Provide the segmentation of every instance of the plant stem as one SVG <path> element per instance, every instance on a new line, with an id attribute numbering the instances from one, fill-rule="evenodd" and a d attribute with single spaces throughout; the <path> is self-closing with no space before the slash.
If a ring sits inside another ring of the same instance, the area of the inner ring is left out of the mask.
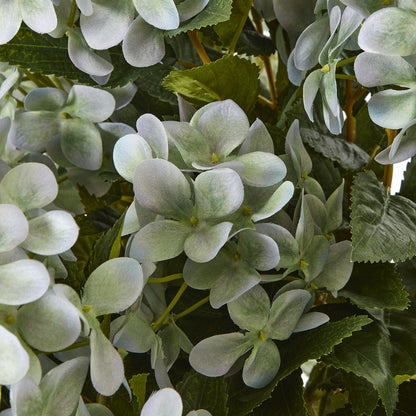
<path id="1" fill-rule="evenodd" d="M 183 278 L 183 274 L 181 273 L 176 273 L 178 274 L 174 274 L 160 278 L 149 278 L 147 282 L 148 283 L 165 283 L 171 281 L 178 280 Z"/>
<path id="2" fill-rule="evenodd" d="M 390 193 L 391 183 L 392 183 L 393 171 L 393 165 L 391 164 L 389 165 L 385 165 L 384 169 L 383 182 L 384 185 L 388 193 Z M 391 145 L 393 141 L 395 136 L 397 135 L 397 131 L 395 130 L 389 129 L 385 129 L 387 136 L 388 143 L 386 144 L 389 146 Z"/>
<path id="3" fill-rule="evenodd" d="M 160 325 L 164 322 L 166 318 L 177 303 L 187 287 L 187 285 L 184 281 L 175 296 L 167 307 L 166 309 L 156 322 L 155 322 L 151 324 L 152 328 L 155 332 L 158 330 Z"/>
<path id="4" fill-rule="evenodd" d="M 68 175 L 65 175 L 63 176 L 57 180 L 57 183 L 60 184 L 67 180 L 68 180 Z"/>
<path id="5" fill-rule="evenodd" d="M 335 75 L 336 79 L 343 79 L 347 80 L 356 81 L 356 77 L 352 75 L 341 74 L 337 74 Z"/>
<path id="6" fill-rule="evenodd" d="M 273 109 L 275 108 L 274 103 L 266 98 L 262 96 L 259 95 L 257 101 L 262 105 L 267 106 Z"/>
<path id="7" fill-rule="evenodd" d="M 182 312 L 178 314 L 174 314 L 174 317 L 173 317 L 175 321 L 189 314 L 200 307 L 209 302 L 209 296 L 208 296 L 197 302 Z"/>
<path id="8" fill-rule="evenodd" d="M 72 28 L 74 24 L 75 20 L 75 18 L 77 7 L 76 0 L 72 0 L 71 8 L 69 17 L 67 22 L 67 26 L 70 28 Z"/>
<path id="9" fill-rule="evenodd" d="M 354 62 L 356 60 L 357 56 L 355 56 L 339 61 L 336 65 L 337 68 L 341 67 Z"/>
<path id="10" fill-rule="evenodd" d="M 197 34 L 197 30 L 187 31 L 188 36 L 196 50 L 200 58 L 204 65 L 205 64 L 212 62 L 207 54 L 205 49 L 198 38 Z"/>
<path id="11" fill-rule="evenodd" d="M 44 83 L 40 79 L 30 72 L 24 68 L 21 67 L 20 70 L 26 75 L 28 79 L 34 83 L 37 87 L 45 87 Z"/>
<path id="12" fill-rule="evenodd" d="M 233 55 L 239 38 L 249 14 L 253 1 L 254 0 L 249 0 L 250 2 L 250 7 L 247 7 L 245 12 L 238 25 L 237 28 L 234 33 L 230 46 L 230 54 Z"/>
<path id="13" fill-rule="evenodd" d="M 346 103 L 344 109 L 346 113 L 346 138 L 348 142 L 355 142 L 356 136 L 356 126 L 355 119 L 353 115 L 353 107 L 354 103 L 353 96 L 353 91 L 352 80 L 346 79 Z"/>

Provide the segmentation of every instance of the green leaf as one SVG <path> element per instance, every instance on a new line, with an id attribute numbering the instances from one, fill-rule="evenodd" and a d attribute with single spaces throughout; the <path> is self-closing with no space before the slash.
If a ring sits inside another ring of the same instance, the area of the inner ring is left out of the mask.
<path id="1" fill-rule="evenodd" d="M 355 263 L 353 272 L 348 283 L 340 293 L 340 295 L 348 298 L 359 307 L 364 308 L 395 308 L 403 310 L 407 308 L 409 301 L 409 296 L 395 268 L 394 264 L 389 263 L 361 264 Z"/>
<path id="2" fill-rule="evenodd" d="M 416 307 L 413 303 L 406 311 L 398 311 L 393 309 L 385 312 L 385 319 L 390 333 L 393 352 L 391 359 L 392 372 L 394 376 L 399 375 L 406 375 L 410 376 L 416 374 Z"/>
<path id="3" fill-rule="evenodd" d="M 142 408 L 145 402 L 146 390 L 147 379 L 149 375 L 149 373 L 142 373 L 144 374 L 139 374 L 135 375 L 129 379 L 129 384 L 131 389 L 133 393 L 136 397 L 139 404 L 140 408 Z"/>
<path id="4" fill-rule="evenodd" d="M 241 32 L 244 26 L 245 21 L 246 21 L 253 2 L 253 0 L 234 0 L 233 2 L 231 14 L 230 18 L 225 22 L 219 23 L 215 25 L 213 29 L 217 34 L 223 46 L 224 47 L 234 51 Z"/>
<path id="5" fill-rule="evenodd" d="M 232 0 L 211 0 L 208 4 L 206 8 L 196 16 L 179 27 L 179 28 L 165 32 L 169 37 L 175 36 L 183 32 L 203 28 L 201 27 L 211 26 L 221 22 L 227 21 L 230 17 L 232 6 Z"/>
<path id="6" fill-rule="evenodd" d="M 177 386 L 177 390 L 181 395 L 184 407 L 183 414 L 186 414 L 192 410 L 201 409 L 206 409 L 214 415 L 228 416 L 228 410 L 227 403 L 228 399 L 227 388 L 227 383 L 223 377 L 212 378 L 206 377 L 191 369 L 184 377 L 182 381 Z"/>
<path id="7" fill-rule="evenodd" d="M 121 235 L 124 219 L 125 214 L 123 214 L 108 231 L 105 232 L 96 242 L 90 257 L 90 265 L 89 270 L 91 272 L 107 260 L 119 257 L 121 248 Z"/>
<path id="8" fill-rule="evenodd" d="M 407 165 L 406 170 L 404 174 L 404 179 L 401 183 L 400 191 L 400 195 L 409 199 L 416 203 L 416 159 L 414 156 Z"/>
<path id="9" fill-rule="evenodd" d="M 335 347 L 332 353 L 324 358 L 324 362 L 353 373 L 366 379 L 375 387 L 385 407 L 388 416 L 392 415 L 398 395 L 397 386 L 390 369 L 390 357 L 392 350 L 388 335 L 375 322 L 342 342 L 343 343 Z"/>
<path id="10" fill-rule="evenodd" d="M 415 414 L 416 410 L 416 380 L 411 380 L 408 382 L 402 383 L 399 388 L 399 401 L 396 409 L 395 416 L 405 416 Z"/>
<path id="11" fill-rule="evenodd" d="M 273 392 L 270 399 L 263 403 L 261 407 L 256 408 L 252 414 L 254 416 L 275 416 L 279 415 L 292 416 L 308 416 L 309 414 L 303 398 L 303 382 L 301 376 L 301 370 L 299 369 L 287 377 L 278 384 L 276 389 Z"/>
<path id="12" fill-rule="evenodd" d="M 328 136 L 328 135 L 321 134 L 315 130 L 307 128 L 302 128 L 301 131 L 302 139 L 317 152 L 320 153 L 330 160 L 337 162 L 344 168 L 348 170 L 358 170 L 368 163 L 369 157 L 366 152 L 354 143 L 350 143 L 341 138 Z"/>
<path id="13" fill-rule="evenodd" d="M 351 221 L 353 250 L 352 255 L 352 261 L 365 262 L 392 261 L 402 261 L 416 255 L 416 204 L 410 200 L 401 196 L 393 195 L 388 195 L 382 184 L 378 181 L 373 171 L 367 171 L 358 174 L 354 180 L 352 192 L 352 206 Z"/>
<path id="14" fill-rule="evenodd" d="M 362 377 L 359 377 L 352 373 L 347 373 L 344 378 L 345 388 L 349 393 L 348 397 L 353 411 L 358 416 L 371 415 L 374 409 L 376 408 L 378 400 L 378 395 L 372 384 Z"/>
<path id="15" fill-rule="evenodd" d="M 173 71 L 164 79 L 163 84 L 168 90 L 178 93 L 190 102 L 199 105 L 204 105 L 211 102 L 231 99 L 237 103 L 240 107 L 248 113 L 253 109 L 259 92 L 259 68 L 248 60 L 237 56 L 226 56 L 214 62 L 193 69 L 182 71 Z M 238 84 L 238 88 L 234 87 Z"/>
<path id="16" fill-rule="evenodd" d="M 248 414 L 266 400 L 270 398 L 273 391 L 279 382 L 289 375 L 301 365 L 309 359 L 317 359 L 331 351 L 335 345 L 340 343 L 343 339 L 350 336 L 355 331 L 360 330 L 362 326 L 366 325 L 372 321 L 366 316 L 349 316 L 337 321 L 328 323 L 310 331 L 294 334 L 286 341 L 277 343 L 281 356 L 281 366 L 276 377 L 269 385 L 262 389 L 255 390 L 242 385 L 237 378 L 233 379 L 230 393 L 231 399 L 229 403 L 231 409 L 233 409 L 233 416 L 244 416 Z"/>

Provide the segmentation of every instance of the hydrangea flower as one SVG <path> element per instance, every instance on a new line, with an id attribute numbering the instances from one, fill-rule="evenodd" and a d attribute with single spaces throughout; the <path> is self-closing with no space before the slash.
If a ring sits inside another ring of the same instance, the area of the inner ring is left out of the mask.
<path id="1" fill-rule="evenodd" d="M 189 358 L 192 367 L 201 374 L 211 377 L 217 377 L 226 374 L 240 357 L 251 351 L 243 366 L 243 380 L 246 385 L 255 388 L 262 388 L 272 381 L 280 366 L 280 354 L 278 348 L 273 340 L 287 340 L 292 333 L 311 329 L 323 324 L 329 320 L 328 316 L 319 312 L 307 312 L 307 307 L 311 299 L 311 293 L 303 289 L 282 290 L 271 304 L 266 292 L 261 286 L 257 285 L 232 302 L 228 303 L 228 310 L 231 318 L 245 333 L 237 332 L 212 336 L 201 341 L 192 349 Z"/>

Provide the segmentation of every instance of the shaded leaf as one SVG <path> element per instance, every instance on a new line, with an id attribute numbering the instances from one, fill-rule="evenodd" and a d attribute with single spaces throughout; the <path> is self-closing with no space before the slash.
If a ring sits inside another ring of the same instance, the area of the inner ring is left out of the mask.
<path id="1" fill-rule="evenodd" d="M 129 383 L 131 389 L 133 393 L 136 397 L 140 407 L 142 407 L 145 402 L 146 389 L 147 379 L 149 375 L 149 373 L 145 373 L 141 374 L 137 374 L 130 378 Z"/>
<path id="2" fill-rule="evenodd" d="M 360 264 L 355 263 L 352 275 L 348 283 L 339 294 L 348 298 L 359 307 L 364 308 L 395 308 L 403 310 L 408 306 L 409 300 L 408 294 L 398 274 L 395 270 L 395 265 L 390 263 Z"/>
<path id="3" fill-rule="evenodd" d="M 181 382 L 176 387 L 182 398 L 184 408 L 183 414 L 195 409 L 205 409 L 209 411 L 214 415 L 228 416 L 228 412 L 227 401 L 228 401 L 227 386 L 227 382 L 223 377 L 211 378 L 201 375 L 192 369 L 186 373 Z"/>
<path id="4" fill-rule="evenodd" d="M 376 408 L 378 401 L 378 395 L 372 384 L 362 377 L 359 377 L 352 373 L 347 373 L 344 378 L 345 383 L 345 387 L 349 394 L 348 396 L 351 407 L 354 413 L 357 413 L 358 416 L 371 415 L 373 410 Z"/>
<path id="5" fill-rule="evenodd" d="M 164 79 L 163 84 L 168 90 L 178 93 L 188 101 L 195 104 L 202 105 L 215 101 L 231 99 L 235 102 L 248 113 L 252 110 L 256 102 L 259 90 L 259 68 L 246 59 L 235 56 L 226 56 L 214 62 L 193 69 L 182 71 L 173 71 Z"/>
<path id="6" fill-rule="evenodd" d="M 400 261 L 413 257 L 416 253 L 416 204 L 404 197 L 395 195 L 388 195 L 382 184 L 378 181 L 373 171 L 366 171 L 357 175 L 354 181 L 352 193 L 352 206 L 351 221 L 353 250 L 352 255 L 352 260 L 357 262 Z"/>
<path id="7" fill-rule="evenodd" d="M 302 139 L 317 152 L 320 153 L 330 160 L 337 162 L 344 168 L 348 170 L 358 170 L 368 163 L 369 157 L 366 152 L 354 143 L 350 143 L 343 139 L 336 137 L 332 137 L 319 133 L 315 130 L 303 128 L 301 131 Z"/>
<path id="8" fill-rule="evenodd" d="M 414 202 L 416 202 L 416 158 L 412 158 L 412 159 L 407 165 L 406 170 L 404 174 L 404 179 L 401 183 L 400 191 L 399 194 L 404 197 L 408 198 Z"/>
<path id="9" fill-rule="evenodd" d="M 398 396 L 397 386 L 390 369 L 390 357 L 392 349 L 388 336 L 375 322 L 358 333 L 343 341 L 343 343 L 335 347 L 332 353 L 323 359 L 326 363 L 353 373 L 366 379 L 375 387 L 385 407 L 388 416 L 392 416 Z"/>

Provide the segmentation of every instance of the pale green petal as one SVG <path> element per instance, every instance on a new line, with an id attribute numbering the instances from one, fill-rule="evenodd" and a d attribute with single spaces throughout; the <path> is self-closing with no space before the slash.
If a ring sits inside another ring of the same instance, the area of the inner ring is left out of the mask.
<path id="1" fill-rule="evenodd" d="M 24 23 L 36 32 L 41 33 L 46 33 L 50 32 L 54 30 L 57 24 L 57 18 L 52 2 L 49 0 L 18 0 L 20 10 Z"/>
<path id="2" fill-rule="evenodd" d="M 218 253 L 221 248 L 227 241 L 233 224 L 230 222 L 223 222 L 212 226 L 208 225 L 200 226 L 186 238 L 184 245 L 184 251 L 190 259 L 196 262 L 206 262 L 212 260 Z"/>
<path id="3" fill-rule="evenodd" d="M 263 152 L 270 153 L 274 154 L 274 147 L 273 140 L 264 123 L 260 119 L 256 118 L 254 122 L 250 127 L 248 134 L 241 146 L 239 150 L 239 155 L 258 151 Z"/>
<path id="4" fill-rule="evenodd" d="M 166 131 L 162 122 L 155 116 L 152 114 L 148 113 L 140 116 L 136 123 L 136 127 L 139 135 L 143 137 L 151 147 L 154 153 L 156 158 L 168 159 L 168 139 Z"/>
<path id="5" fill-rule="evenodd" d="M 252 348 L 252 344 L 251 339 L 240 333 L 230 333 L 215 336 L 205 339 L 198 343 L 192 350 L 189 356 L 189 360 L 191 365 L 195 370 L 204 375 L 210 377 L 217 377 L 226 374 L 237 360 L 242 355 Z"/>
<path id="6" fill-rule="evenodd" d="M 137 214 L 135 204 L 133 201 L 126 211 L 124 220 L 123 225 L 121 236 L 129 235 L 130 234 L 136 232 L 140 229 L 140 225 Z"/>
<path id="7" fill-rule="evenodd" d="M 21 210 L 14 205 L 8 204 L 0 204 L 0 252 L 6 252 L 12 250 L 24 241 L 28 235 L 29 229 L 28 223 L 25 216 Z"/>
<path id="8" fill-rule="evenodd" d="M 268 321 L 270 306 L 269 296 L 262 286 L 258 285 L 252 288 L 238 298 L 227 305 L 230 316 L 234 323 L 242 329 L 244 329 L 255 332 L 262 330 Z"/>
<path id="9" fill-rule="evenodd" d="M 17 0 L 3 0 L 1 4 L 0 21 L 0 25 L 1 29 L 0 34 L 0 44 L 4 44 L 9 42 L 16 34 L 19 30 L 21 23 L 22 19 Z"/>
<path id="10" fill-rule="evenodd" d="M 267 337 L 279 340 L 284 340 L 290 337 L 303 313 L 306 306 L 311 298 L 311 294 L 307 290 L 301 289 L 294 289 L 283 293 L 273 302 L 270 311 L 270 316 L 269 321 L 265 330 Z"/>
<path id="11" fill-rule="evenodd" d="M 327 261 L 329 253 L 330 245 L 328 240 L 325 236 L 319 235 L 315 235 L 311 240 L 305 251 L 303 253 L 302 259 L 305 263 L 304 267 L 301 265 L 301 269 L 304 275 L 307 282 L 309 282 L 316 277 L 323 269 Z"/>
<path id="12" fill-rule="evenodd" d="M 198 110 L 192 118 L 190 124 L 198 129 L 207 140 L 209 144 L 211 152 L 221 157 L 225 157 L 244 141 L 249 131 L 249 123 L 246 114 L 236 103 L 231 100 L 227 100 L 209 104 Z"/>
<path id="13" fill-rule="evenodd" d="M 107 407 L 103 405 L 96 403 L 87 403 L 86 406 L 87 411 L 88 409 L 89 415 L 87 416 L 114 416 L 110 409 Z"/>
<path id="14" fill-rule="evenodd" d="M 65 105 L 67 98 L 67 94 L 63 91 L 57 88 L 44 87 L 46 88 L 37 88 L 29 92 L 25 98 L 24 102 L 24 106 L 26 111 L 49 111 L 56 112 Z"/>
<path id="15" fill-rule="evenodd" d="M 295 333 L 312 329 L 324 324 L 329 321 L 329 317 L 325 314 L 320 312 L 309 312 L 305 314 L 304 314 L 299 320 L 293 332 Z"/>
<path id="16" fill-rule="evenodd" d="M 102 147 L 102 142 L 100 134 L 97 128 L 90 122 L 79 119 L 67 119 L 62 121 L 61 134 L 61 148 L 64 155 L 74 165 L 83 169 L 92 170 L 96 170 L 101 167 L 103 154 Z"/>
<path id="17" fill-rule="evenodd" d="M 139 14 L 147 23 L 160 29 L 165 30 L 176 29 L 179 25 L 179 15 L 174 0 L 132 0 Z"/>
<path id="18" fill-rule="evenodd" d="M 183 0 L 176 6 L 178 11 L 181 22 L 188 20 L 200 13 L 206 6 L 209 2 L 209 0 Z"/>
<path id="19" fill-rule="evenodd" d="M 183 173 L 172 163 L 162 159 L 152 159 L 141 162 L 137 167 L 134 176 L 133 186 L 136 199 L 145 208 L 154 212 L 171 218 L 180 219 L 189 219 L 192 214 L 191 189 L 189 183 Z"/>
<path id="20" fill-rule="evenodd" d="M 49 255 L 58 254 L 67 251 L 74 245 L 78 238 L 79 228 L 72 216 L 68 212 L 62 211 L 54 210 L 29 220 L 29 234 L 26 239 L 22 244 L 22 247 L 31 252 L 43 255 Z"/>
<path id="21" fill-rule="evenodd" d="M 195 181 L 195 197 L 196 215 L 198 219 L 215 218 L 220 218 L 231 214 L 237 210 L 243 202 L 244 196 L 244 188 L 239 175 L 233 170 L 225 168 L 220 168 L 205 172 L 198 175 Z"/>
<path id="22" fill-rule="evenodd" d="M 131 24 L 127 32 L 122 45 L 122 49 L 125 60 L 131 65 L 137 67 L 146 67 L 154 65 L 161 61 L 165 54 L 165 45 L 162 31 L 150 25 L 139 16 Z"/>
<path id="23" fill-rule="evenodd" d="M 89 361 L 87 357 L 78 357 L 64 362 L 51 370 L 44 376 L 39 385 L 42 395 L 44 406 L 42 416 L 68 416 L 72 415 L 78 404 L 79 399 L 88 370 L 89 365 Z"/>
<path id="24" fill-rule="evenodd" d="M 133 182 L 134 172 L 138 164 L 144 160 L 152 158 L 152 150 L 146 140 L 138 134 L 128 134 L 128 135 L 121 137 L 114 146 L 113 155 L 114 164 L 117 171 L 123 178 L 130 182 Z"/>
<path id="25" fill-rule="evenodd" d="M 21 345 L 17 337 L 0 325 L 0 385 L 10 385 L 19 382 L 26 374 L 29 368 L 29 357 L 27 353 Z"/>
<path id="26" fill-rule="evenodd" d="M 129 1 L 119 0 L 100 0 L 102 1 L 92 3 L 93 12 L 89 15 L 81 14 L 80 21 L 80 25 L 83 36 L 90 47 L 97 50 L 107 49 L 117 45 L 122 41 L 134 16 L 134 7 Z"/>
<path id="27" fill-rule="evenodd" d="M 11 386 L 9 395 L 11 407 L 12 407 L 14 415 L 25 416 L 38 416 L 42 414 L 43 410 L 43 404 L 40 389 L 30 377 L 26 376 L 25 378 L 16 383 Z"/>
<path id="28" fill-rule="evenodd" d="M 269 339 L 258 343 L 254 348 L 244 364 L 242 376 L 245 384 L 250 387 L 259 389 L 264 387 L 271 382 L 279 370 L 280 364 L 280 354 L 278 349 L 274 342 Z"/>
<path id="29" fill-rule="evenodd" d="M 131 258 L 115 258 L 105 262 L 93 271 L 84 286 L 82 304 L 91 306 L 96 316 L 101 315 L 120 312 L 128 308 L 137 299 L 141 292 L 143 287 L 143 276 L 140 264 L 135 260 Z"/>
<path id="30" fill-rule="evenodd" d="M 20 260 L 0 266 L 0 303 L 8 305 L 20 305 L 34 301 L 42 296 L 48 288 L 50 282 L 50 278 L 48 272 L 43 264 L 35 260 L 27 259 L 29 260 Z"/>
<path id="31" fill-rule="evenodd" d="M 134 258 L 141 262 L 153 262 L 160 261 L 176 257 L 183 251 L 186 238 L 192 232 L 192 228 L 175 221 L 167 220 L 163 220 L 150 223 L 141 229 L 139 231 L 132 240 L 130 249 L 129 256 Z"/>
<path id="32" fill-rule="evenodd" d="M 50 169 L 44 165 L 39 163 L 30 162 L 16 166 L 4 176 L 0 184 L 0 198 L 2 203 L 10 203 L 16 205 L 23 211 L 35 208 L 41 208 L 49 204 L 56 198 L 58 191 L 58 186 L 54 175 Z"/>
<path id="33" fill-rule="evenodd" d="M 81 326 L 78 309 L 72 303 L 50 290 L 44 294 L 41 298 L 34 302 L 24 305 L 19 309 L 17 319 L 17 324 L 26 342 L 38 350 L 48 352 L 61 350 L 73 344 L 77 339 L 80 334 Z"/>
<path id="34" fill-rule="evenodd" d="M 178 392 L 171 388 L 165 388 L 155 392 L 154 391 L 144 405 L 140 414 L 140 416 L 182 416 L 183 407 L 181 398 Z"/>

